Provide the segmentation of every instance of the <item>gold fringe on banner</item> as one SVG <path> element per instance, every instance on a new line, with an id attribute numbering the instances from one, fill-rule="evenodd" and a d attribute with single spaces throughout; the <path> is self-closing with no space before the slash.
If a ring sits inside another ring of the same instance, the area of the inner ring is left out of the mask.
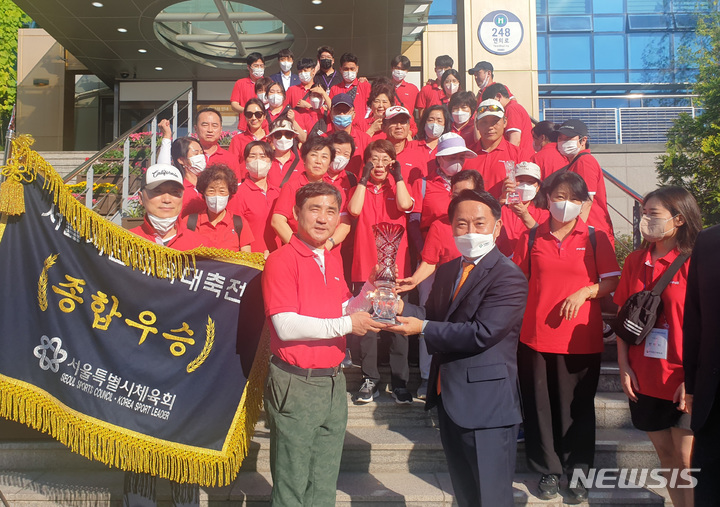
<path id="1" fill-rule="evenodd" d="M 112 425 L 72 410 L 47 393 L 28 383 L 0 375 L 0 416 L 29 426 L 50 435 L 80 455 L 125 470 L 146 473 L 179 482 L 197 483 L 203 486 L 228 485 L 236 476 L 245 457 L 262 407 L 264 385 L 270 356 L 269 331 L 265 328 L 240 402 L 221 452 L 164 441 Z M 48 191 L 57 210 L 78 233 L 103 253 L 112 255 L 133 269 L 138 269 L 160 278 L 178 278 L 187 268 L 194 267 L 196 256 L 238 264 L 262 270 L 264 266 L 264 256 L 260 253 L 234 252 L 206 247 L 181 252 L 153 243 L 126 230 L 88 209 L 73 196 L 55 170 L 36 152 L 31 149 L 33 141 L 30 136 L 22 135 L 13 140 L 12 156 L 1 172 L 7 177 L 0 192 L 0 240 L 10 216 L 24 213 L 24 185 L 34 182 L 37 174 L 44 178 L 43 189 Z"/>
<path id="2" fill-rule="evenodd" d="M 214 451 L 161 440 L 115 426 L 70 409 L 45 392 L 28 383 L 0 375 L 0 416 L 26 425 L 51 436 L 69 448 L 72 452 L 120 469 L 149 474 L 181 483 L 194 483 L 209 487 L 228 485 L 234 480 L 249 449 L 251 439 L 262 408 L 263 391 L 270 355 L 269 332 L 265 327 L 244 392 L 222 449 Z"/>

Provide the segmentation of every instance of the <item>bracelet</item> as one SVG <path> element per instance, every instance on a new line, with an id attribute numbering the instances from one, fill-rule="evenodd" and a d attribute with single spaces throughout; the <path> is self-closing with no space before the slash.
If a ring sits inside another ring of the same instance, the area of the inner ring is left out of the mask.
<path id="1" fill-rule="evenodd" d="M 590 294 L 588 298 L 586 299 L 593 299 L 597 294 L 598 293 L 593 294 L 593 291 L 592 286 L 586 286 L 586 287 L 589 291 Z M 599 293 L 599 289 L 598 287 L 598 291 Z"/>
<path id="2" fill-rule="evenodd" d="M 333 237 L 329 237 L 327 241 L 331 242 L 334 248 L 336 245 L 336 243 Z"/>

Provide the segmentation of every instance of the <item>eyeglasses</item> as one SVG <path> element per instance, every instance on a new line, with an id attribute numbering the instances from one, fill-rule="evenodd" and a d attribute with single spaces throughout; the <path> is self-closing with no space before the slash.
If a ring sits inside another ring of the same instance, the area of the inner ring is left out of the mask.
<path id="1" fill-rule="evenodd" d="M 246 111 L 245 110 L 244 115 L 247 119 L 249 119 L 253 117 L 257 119 L 259 119 L 263 117 L 264 116 L 264 112 L 260 111 L 250 112 L 251 111 Z"/>
<path id="2" fill-rule="evenodd" d="M 286 131 L 278 131 L 273 134 L 273 138 L 277 140 L 280 140 L 281 138 L 292 139 L 294 138 L 294 134 L 292 132 Z"/>
<path id="3" fill-rule="evenodd" d="M 504 112 L 504 110 L 501 106 L 493 105 L 489 105 L 487 106 L 483 106 L 479 108 L 478 108 L 477 112 L 479 113 L 483 113 L 487 111 L 496 112 Z"/>

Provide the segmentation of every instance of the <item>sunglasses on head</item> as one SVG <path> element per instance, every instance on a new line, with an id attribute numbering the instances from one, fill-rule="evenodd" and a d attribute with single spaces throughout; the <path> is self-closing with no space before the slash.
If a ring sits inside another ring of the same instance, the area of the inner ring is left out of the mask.
<path id="1" fill-rule="evenodd" d="M 496 112 L 502 112 L 504 111 L 502 107 L 501 106 L 493 105 L 489 105 L 485 106 L 479 107 L 477 112 L 482 113 L 487 111 Z"/>
<path id="2" fill-rule="evenodd" d="M 252 112 L 246 111 L 245 110 L 244 115 L 248 120 L 254 116 L 257 120 L 263 117 L 265 112 L 259 111 Z"/>
<path id="3" fill-rule="evenodd" d="M 284 138 L 289 139 L 293 139 L 294 135 L 292 132 L 286 131 L 278 131 L 273 134 L 273 138 L 277 140 L 279 140 L 284 137 Z"/>

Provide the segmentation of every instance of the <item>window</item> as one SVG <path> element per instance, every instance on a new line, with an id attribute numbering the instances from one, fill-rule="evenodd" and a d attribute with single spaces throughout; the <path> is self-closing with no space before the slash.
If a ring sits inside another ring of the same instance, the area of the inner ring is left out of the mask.
<path id="1" fill-rule="evenodd" d="M 591 72 L 551 72 L 549 82 L 555 84 L 564 84 L 587 83 L 591 83 L 592 77 Z"/>
<path id="2" fill-rule="evenodd" d="M 550 16 L 549 23 L 550 31 L 592 31 L 592 20 L 590 16 Z"/>
<path id="3" fill-rule="evenodd" d="M 538 69 L 539 70 L 548 70 L 547 53 L 547 35 L 538 35 L 537 38 Z"/>
<path id="4" fill-rule="evenodd" d="M 594 16 L 594 32 L 625 32 L 625 16 Z"/>
<path id="5" fill-rule="evenodd" d="M 594 40 L 594 55 L 595 69 L 602 70 L 621 70 L 626 68 L 625 49 L 625 35 L 595 35 Z"/>
<path id="6" fill-rule="evenodd" d="M 628 47 L 629 69 L 667 68 L 670 63 L 670 39 L 669 34 L 628 34 Z"/>
<path id="7" fill-rule="evenodd" d="M 540 33 L 545 33 L 547 30 L 547 18 L 543 16 L 539 16 L 536 18 L 537 32 Z"/>
<path id="8" fill-rule="evenodd" d="M 589 70 L 591 66 L 590 39 L 589 35 L 557 35 L 550 37 L 549 41 L 550 67 L 551 70 Z"/>
<path id="9" fill-rule="evenodd" d="M 591 14 L 591 5 L 590 7 L 591 0 L 548 0 L 548 13 L 551 14 L 567 15 L 574 14 Z"/>
<path id="10" fill-rule="evenodd" d="M 628 82 L 626 72 L 595 72 L 595 83 L 624 83 Z"/>
<path id="11" fill-rule="evenodd" d="M 673 24 L 670 15 L 628 15 L 628 26 L 630 30 L 667 30 L 668 28 L 672 28 Z"/>
<path id="12" fill-rule="evenodd" d="M 627 0 L 627 13 L 647 13 L 670 12 L 670 0 Z"/>
<path id="13" fill-rule="evenodd" d="M 624 12 L 623 0 L 593 0 L 593 12 L 596 14 L 619 14 Z"/>

